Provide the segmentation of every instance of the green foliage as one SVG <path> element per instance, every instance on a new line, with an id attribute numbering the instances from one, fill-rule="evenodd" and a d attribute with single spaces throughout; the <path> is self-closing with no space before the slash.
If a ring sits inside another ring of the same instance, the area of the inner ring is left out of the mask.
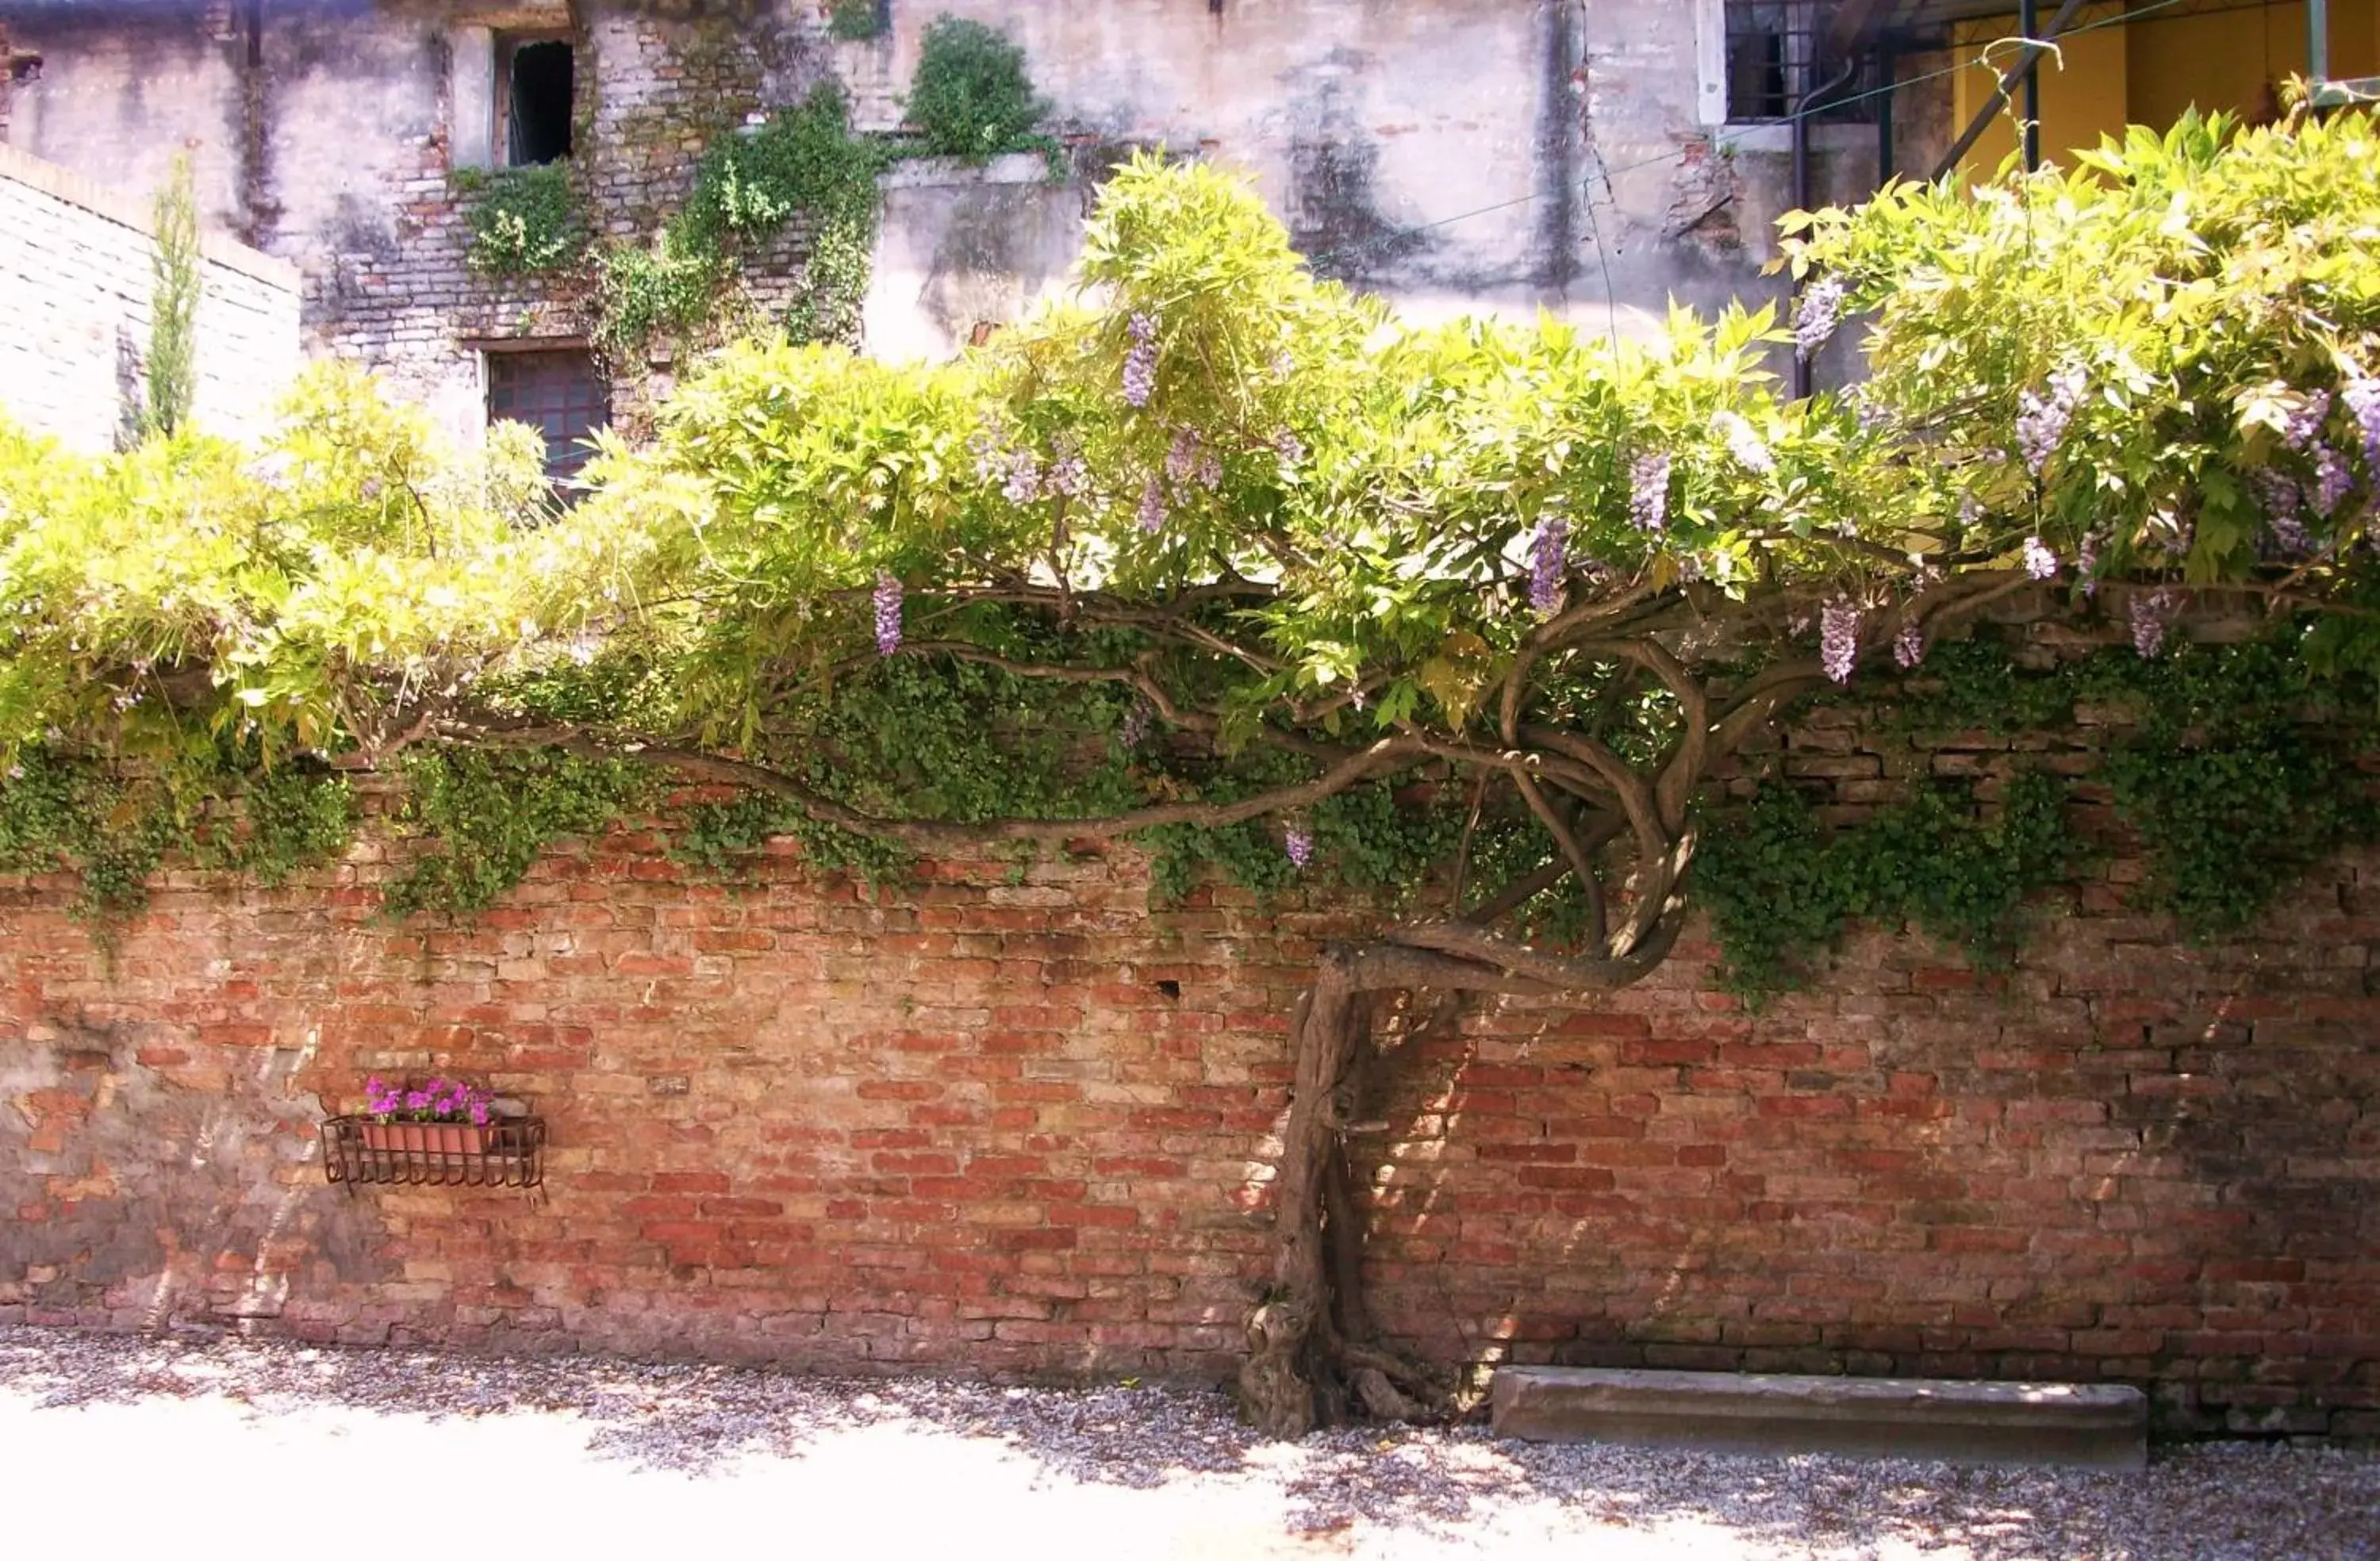
<path id="1" fill-rule="evenodd" d="M 493 753 L 443 748 L 413 751 L 401 763 L 407 792 L 400 820 L 436 848 L 418 853 L 384 890 L 385 914 L 399 919 L 423 913 L 464 917 L 484 909 L 522 880 L 548 843 L 565 836 L 591 834 L 653 796 L 652 772 L 621 761 L 588 760 L 538 752 Z"/>
<path id="2" fill-rule="evenodd" d="M 1000 153 L 1034 148 L 1033 128 L 1049 109 L 1035 94 L 1022 48 L 1002 32 L 983 23 L 944 15 L 936 18 L 925 30 L 906 109 L 909 119 L 921 130 L 929 151 L 980 161 Z"/>
<path id="3" fill-rule="evenodd" d="M 356 829 L 356 810 L 352 789 L 345 779 L 308 770 L 283 768 L 251 776 L 241 796 L 246 833 L 212 856 L 201 854 L 201 864 L 235 866 L 264 888 L 279 888 L 302 868 L 335 861 L 346 850 Z"/>
<path id="4" fill-rule="evenodd" d="M 648 244 L 615 246 L 600 256 L 597 343 L 613 357 L 633 354 L 657 333 L 688 337 L 710 321 L 735 270 L 735 256 L 767 241 L 797 217 L 811 224 L 811 246 L 803 292 L 787 328 L 799 340 L 842 340 L 854 333 L 868 284 L 880 199 L 876 179 L 886 156 L 880 144 L 849 132 L 846 101 L 832 82 L 816 89 L 801 107 L 779 113 L 756 129 L 722 136 L 706 151 L 686 205 Z"/>
<path id="5" fill-rule="evenodd" d="M 2068 857 L 2061 788 L 2049 777 L 2027 773 L 2010 780 L 1994 815 L 1986 818 L 1957 795 L 1930 788 L 1849 829 L 1827 831 L 1805 799 L 1789 786 L 1765 784 L 1742 811 L 1712 832 L 1697 867 L 1697 899 L 1707 909 L 1722 951 L 1721 977 L 1730 989 L 1754 996 L 1800 984 L 1814 955 L 1832 946 L 1853 919 L 1912 926 L 1985 962 L 2004 962 L 2015 950 L 2019 910 L 2027 893 L 2056 880 Z"/>
<path id="6" fill-rule="evenodd" d="M 169 853 L 179 853 L 200 868 L 241 874 L 265 887 L 277 887 L 301 868 L 337 859 L 353 835 L 353 798 L 344 780 L 315 771 L 288 768 L 259 772 L 233 755 L 214 753 L 175 768 L 144 770 L 58 754 L 39 746 L 23 749 L 0 789 L 0 870 L 30 873 L 67 871 L 78 878 L 72 912 L 103 935 L 147 906 L 149 881 Z"/>
<path id="7" fill-rule="evenodd" d="M 828 8 L 829 33 L 832 38 L 844 41 L 866 41 L 875 39 L 882 31 L 879 0 L 831 0 Z"/>
<path id="8" fill-rule="evenodd" d="M 598 260 L 595 345 L 615 363 L 629 360 L 658 334 L 686 336 L 699 328 L 710 316 L 720 293 L 734 272 L 731 263 L 713 243 L 691 238 L 674 225 L 662 230 L 650 244 L 622 244 L 604 249 Z"/>
<path id="9" fill-rule="evenodd" d="M 912 854 L 898 846 L 816 821 L 793 802 L 759 793 L 745 793 L 730 802 L 700 804 L 689 809 L 673 842 L 672 855 L 687 865 L 720 876 L 732 876 L 776 837 L 793 838 L 800 845 L 803 860 L 823 874 L 844 874 L 876 887 L 902 881 L 914 865 Z"/>
<path id="10" fill-rule="evenodd" d="M 140 423 L 145 435 L 171 435 L 188 417 L 196 394 L 196 327 L 202 281 L 193 178 L 189 154 L 178 151 L 154 201 L 151 336 L 146 358 L 147 403 Z"/>
<path id="11" fill-rule="evenodd" d="M 580 749 L 681 750 L 767 768 L 786 804 L 812 796 L 876 822 L 1116 836 L 1161 823 L 1166 889 L 1210 869 L 1267 890 L 1291 881 L 1285 830 L 1316 835 L 1314 881 L 1437 905 L 1464 837 L 1468 905 L 1556 858 L 1516 775 L 1595 828 L 1615 916 L 1670 906 L 1684 801 L 1717 753 L 1819 681 L 1815 641 L 1829 623 L 1861 689 L 1905 620 L 1939 631 L 2022 580 L 2033 537 L 2070 583 L 2087 551 L 2099 592 L 2070 609 L 2157 617 L 2180 591 L 2228 581 L 2283 603 L 2374 605 L 2373 551 L 2355 543 L 2379 477 L 2356 419 L 2380 359 L 2380 149 L 2366 115 L 2230 137 L 2196 125 L 2111 150 L 2092 178 L 2014 177 L 1980 194 L 1898 189 L 1863 212 L 1821 217 L 1792 260 L 1839 274 L 1877 327 L 1864 397 L 1780 402 L 1765 365 L 1784 340 L 1766 312 L 1677 317 L 1657 342 L 1614 345 L 1550 320 L 1399 327 L 1378 304 L 1317 279 L 1251 189 L 1212 168 L 1139 159 L 1105 185 L 1067 296 L 953 363 L 893 365 L 781 341 L 734 344 L 686 377 L 646 449 L 608 449 L 584 502 L 550 515 L 516 447 L 460 455 L 354 380 L 318 379 L 273 445 L 242 451 L 185 434 L 92 462 L 0 429 L 0 759 L 40 744 L 170 770 L 193 743 L 236 742 L 273 769 L 542 725 Z M 1817 866 L 1746 849 L 1791 914 L 1736 960 L 1746 981 L 1789 967 L 1853 914 L 1896 917 L 1985 953 L 2006 950 L 2022 890 L 2046 872 L 2035 781 L 1994 814 L 1955 795 L 1914 797 Z M 2211 839 L 2249 840 L 2286 878 L 2287 817 L 2349 830 L 2347 745 L 2247 716 L 2132 725 L 2104 776 L 2157 867 L 2149 894 L 2200 926 L 2219 921 Z M 832 95 L 716 151 L 661 245 L 605 260 L 607 345 L 709 320 L 738 253 L 797 212 L 859 235 L 878 149 L 855 144 Z M 549 831 L 589 818 L 515 776 L 522 805 L 422 803 L 415 822 L 455 841 L 395 907 L 483 904 Z M 1927 666 L 1941 716 L 1973 728 L 2055 723 L 2067 693 L 1958 676 L 1962 652 L 1940 644 Z M 2291 710 L 2380 665 L 2368 617 L 2341 615 L 2289 647 Z M 2347 488 L 2299 544 L 2249 504 L 2255 472 Z M 795 821 L 778 801 L 700 817 L 685 850 L 720 864 Z M 897 854 L 805 824 L 814 859 L 868 874 L 897 870 Z M 2081 367 L 2070 428 L 2026 459 L 2049 376 Z M 1589 924 L 1575 883 L 1529 904 L 1519 925 L 1554 938 Z M 2071 688 L 2099 702 L 2133 698 L 2128 679 L 2194 677 L 2195 650 Z M 851 284 L 825 244 L 808 316 L 821 330 Z M 1726 849 L 1701 864 L 1724 898 Z M 2231 904 L 2267 891 L 2240 873 Z"/>
<path id="12" fill-rule="evenodd" d="M 1851 706 L 1877 717 L 1877 728 L 1930 739 L 1959 732 L 2076 732 L 2079 708 L 2110 723 L 2092 728 L 2105 754 L 2095 774 L 2151 869 L 2136 899 L 2142 909 L 2172 914 L 2188 936 L 2204 939 L 2248 925 L 2312 866 L 2344 846 L 2380 837 L 2380 805 L 2357 758 L 2380 745 L 2380 688 L 2364 676 L 2317 679 L 2306 659 L 2311 623 L 2300 620 L 2246 645 L 2189 647 L 2153 661 L 2122 647 L 2027 671 L 1994 638 L 1936 647 L 1914 677 Z M 1710 910 L 1730 984 L 1753 994 L 1795 984 L 1851 919 L 1909 923 L 1991 961 L 2007 956 L 2017 904 L 2071 861 L 2058 814 L 2068 789 L 2042 773 L 2014 779 L 1992 823 L 1941 792 L 1927 792 L 1844 830 L 1826 830 L 1800 793 L 1771 783 L 1714 832 L 1696 867 L 1697 900 Z"/>
<path id="13" fill-rule="evenodd" d="M 2374 838 L 2380 824 L 2369 780 L 2355 760 L 2380 744 L 2380 692 L 2360 677 L 2346 684 L 2313 683 L 2296 645 L 2272 639 L 2235 647 L 2196 650 L 2156 663 L 2107 661 L 2076 680 L 2085 696 L 2123 702 L 2141 722 L 2134 735 L 2112 754 L 2103 772 L 2119 816 L 2143 841 L 2152 873 L 2141 899 L 2148 908 L 2172 913 L 2192 936 L 2205 938 L 2242 927 L 2310 867 L 2344 845 Z"/>
<path id="14" fill-rule="evenodd" d="M 2089 548 L 2097 575 L 2209 583 L 2254 574 L 2268 556 L 2295 551 L 2330 582 L 2353 572 L 2362 503 L 2306 504 L 2304 545 L 2283 525 L 2291 490 L 2317 490 L 2325 454 L 2362 444 L 2343 393 L 2380 369 L 2380 251 L 2351 238 L 2380 209 L 2380 139 L 2370 114 L 2351 113 L 2252 130 L 2192 114 L 2165 133 L 2135 127 L 2064 171 L 2014 173 L 1972 196 L 1948 183 L 1896 186 L 1862 208 L 1785 219 L 1810 237 L 1786 247 L 1795 274 L 1827 273 L 1849 286 L 1848 312 L 1865 311 L 1866 411 L 1875 433 L 1926 451 L 1902 514 L 1912 536 L 1961 535 L 1969 548 L 2011 559 L 2029 535 L 2067 561 Z M 2069 375 L 2073 419 L 2029 463 L 2018 420 Z M 2365 459 L 2339 468 L 2368 500 L 2380 479 Z M 2336 393 L 2317 427 L 2292 433 L 2293 420 Z"/>
<path id="15" fill-rule="evenodd" d="M 565 163 L 457 174 L 453 181 L 471 197 L 465 217 L 470 238 L 466 260 L 473 270 L 486 275 L 522 275 L 557 270 L 574 263 L 583 252 L 588 238 Z"/>
<path id="16" fill-rule="evenodd" d="M 1350 890 L 1380 911 L 1396 911 L 1418 902 L 1437 877 L 1461 830 L 1462 816 L 1427 786 L 1414 787 L 1408 776 L 1405 784 L 1419 794 L 1400 802 L 1398 783 L 1386 781 L 1359 785 L 1319 801 L 1295 821 L 1314 838 L 1314 866 L 1302 872 L 1287 853 L 1284 826 L 1276 819 L 1256 819 L 1219 829 L 1174 824 L 1148 831 L 1142 842 L 1151 853 L 1151 884 L 1158 901 L 1179 902 L 1201 881 L 1213 876 L 1269 900 L 1302 883 Z M 1228 785 L 1208 785 L 1204 793 L 1214 801 L 1243 794 L 1282 779 L 1281 770 L 1263 767 L 1235 775 Z"/>

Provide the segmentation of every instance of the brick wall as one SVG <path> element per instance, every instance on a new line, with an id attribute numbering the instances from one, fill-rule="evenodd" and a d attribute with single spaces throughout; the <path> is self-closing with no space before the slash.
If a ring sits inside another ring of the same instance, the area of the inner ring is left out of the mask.
<path id="1" fill-rule="evenodd" d="M 1268 1160 L 1283 1100 L 1287 1017 L 1315 942 L 1344 923 L 1218 891 L 1154 914 L 1131 855 L 944 865 L 914 889 L 875 896 L 774 854 L 735 886 L 689 880 L 642 828 L 555 853 L 499 908 L 469 929 L 395 929 L 372 918 L 390 848 L 367 842 L 333 876 L 274 894 L 174 877 L 110 956 L 62 914 L 63 885 L 0 890 L 0 1317 L 120 1327 L 246 1325 L 309 1337 L 714 1355 L 836 1367 L 1227 1376 L 1268 1263 Z M 2250 936 L 2199 950 L 2123 904 L 2136 865 L 2116 859 L 2055 905 L 2018 970 L 1985 978 L 1907 938 L 1860 937 L 1820 987 L 1751 1016 L 1706 984 L 1707 948 L 1692 939 L 1658 979 L 1577 1010 L 1504 1001 L 1401 1052 L 1363 1152 L 1375 1186 L 1374 1303 L 1391 1332 L 1438 1359 L 2121 1379 L 2151 1387 L 2167 1430 L 2380 1434 L 2380 1000 L 2370 954 L 2380 931 L 2380 854 L 2325 868 Z M 483 1074 L 549 1118 L 552 1143 L 543 1192 L 326 1188 L 312 1135 L 322 1110 L 355 1107 L 365 1074 L 438 1069 Z M 1888 764 L 1842 729 L 1814 725 L 1770 761 L 1872 789 Z M 1990 769 L 1989 744 L 1934 762 Z"/>
<path id="2" fill-rule="evenodd" d="M 0 414 L 84 451 L 112 449 L 145 403 L 144 362 L 151 331 L 154 248 L 148 208 L 6 146 L 0 145 Z M 215 235 L 201 235 L 202 289 L 197 325 L 195 422 L 212 432 L 242 439 L 262 432 L 299 365 L 298 277 L 294 267 Z"/>

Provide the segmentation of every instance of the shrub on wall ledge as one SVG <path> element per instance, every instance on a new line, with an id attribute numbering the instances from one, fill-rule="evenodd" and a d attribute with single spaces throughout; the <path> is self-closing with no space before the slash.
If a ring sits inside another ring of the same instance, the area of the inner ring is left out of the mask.
<path id="1" fill-rule="evenodd" d="M 490 174 L 473 170 L 458 171 L 453 181 L 456 188 L 471 198 L 466 219 L 471 236 L 466 260 L 475 272 L 497 276 L 522 275 L 559 270 L 578 260 L 588 239 L 565 166 L 552 165 L 505 169 Z"/>
<path id="2" fill-rule="evenodd" d="M 830 0 L 827 9 L 829 34 L 837 40 L 853 42 L 877 39 L 884 31 L 878 0 Z"/>
<path id="3" fill-rule="evenodd" d="M 928 26 L 906 107 L 909 119 L 922 132 L 929 152 L 982 161 L 999 153 L 1037 149 L 1034 127 L 1048 111 L 1048 104 L 1035 95 L 1022 48 L 999 30 L 978 22 L 942 15 Z"/>

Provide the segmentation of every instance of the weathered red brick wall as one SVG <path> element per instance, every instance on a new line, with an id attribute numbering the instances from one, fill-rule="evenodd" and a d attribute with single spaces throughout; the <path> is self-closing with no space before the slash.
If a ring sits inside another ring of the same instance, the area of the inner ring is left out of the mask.
<path id="1" fill-rule="evenodd" d="M 1260 912 L 1227 894 L 1155 915 L 1131 858 L 945 865 L 916 889 L 873 897 L 773 855 L 738 887 L 688 881 L 651 835 L 624 831 L 551 857 L 503 907 L 469 929 L 421 932 L 373 921 L 376 846 L 322 882 L 272 895 L 176 878 L 109 959 L 64 914 L 57 884 L 0 891 L 0 1320 L 141 1327 L 249 1322 L 309 1337 L 715 1354 L 836 1367 L 914 1362 L 994 1372 L 1227 1374 L 1267 1265 L 1265 1166 L 1284 1093 L 1286 1018 L 1321 917 Z M 1375 1307 L 1391 1331 L 1440 1358 L 2121 1379 L 2151 1386 L 2170 1429 L 2380 1432 L 2380 856 L 2326 868 L 2251 937 L 2202 951 L 2122 908 L 2119 882 L 2082 885 L 2010 977 L 1982 980 L 1910 939 L 1860 938 L 1822 988 L 1750 1018 L 1703 982 L 1707 949 L 1687 948 L 1662 977 L 1581 1011 L 1494 1004 L 1399 1058 L 1376 1140 Z M 543 1192 L 326 1188 L 312 1131 L 323 1110 L 355 1107 L 366 1073 L 480 1072 L 549 1118 L 553 1143 Z"/>

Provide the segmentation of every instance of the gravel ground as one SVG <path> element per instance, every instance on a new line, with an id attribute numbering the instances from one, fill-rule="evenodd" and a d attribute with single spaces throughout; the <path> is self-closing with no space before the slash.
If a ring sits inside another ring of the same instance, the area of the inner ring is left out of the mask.
<path id="1" fill-rule="evenodd" d="M 344 1555 L 397 1553 L 403 1533 L 452 1527 L 470 1543 L 603 1555 L 731 1548 L 739 1554 L 927 1555 L 1227 1558 L 1588 1555 L 1603 1557 L 2046 1558 L 2380 1558 L 2380 1456 L 2240 1444 L 2173 1448 L 2137 1474 L 1990 1469 L 1812 1456 L 1764 1458 L 1497 1443 L 1476 1428 L 1330 1434 L 1283 1446 L 1252 1438 L 1220 1393 L 1123 1385 L 1094 1390 L 1026 1389 L 928 1379 L 855 1380 L 581 1358 L 510 1360 L 245 1342 L 195 1343 L 0 1327 L 0 1477 L 13 1553 L 43 1555 L 42 1538 L 79 1554 L 251 1556 L 301 1541 L 336 1544 Z"/>

